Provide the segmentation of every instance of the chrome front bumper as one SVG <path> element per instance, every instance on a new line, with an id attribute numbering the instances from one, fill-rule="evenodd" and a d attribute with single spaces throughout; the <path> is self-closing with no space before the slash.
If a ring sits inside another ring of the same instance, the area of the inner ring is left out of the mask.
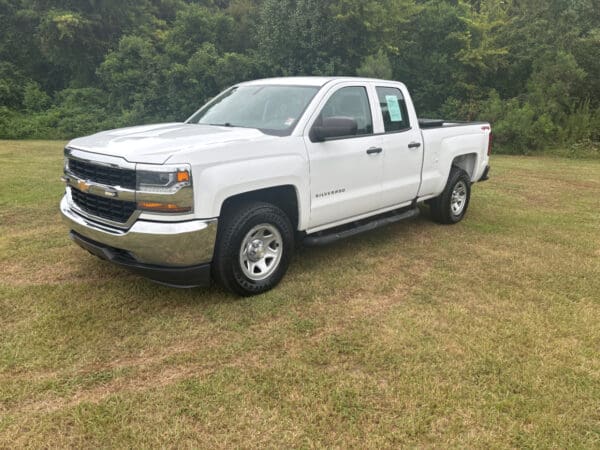
<path id="1" fill-rule="evenodd" d="M 73 232 L 96 243 L 128 252 L 133 259 L 140 264 L 174 268 L 195 266 L 208 263 L 212 260 L 217 230 L 217 219 L 184 221 L 172 223 L 137 220 L 128 230 L 121 230 L 106 226 L 87 219 L 73 211 L 69 206 L 68 197 L 64 196 L 61 201 L 60 208 L 63 220 Z"/>

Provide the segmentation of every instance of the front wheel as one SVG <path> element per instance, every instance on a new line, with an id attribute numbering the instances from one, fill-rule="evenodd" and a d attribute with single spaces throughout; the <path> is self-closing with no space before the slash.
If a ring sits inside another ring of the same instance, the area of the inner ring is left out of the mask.
<path id="1" fill-rule="evenodd" d="M 243 296 L 255 295 L 271 289 L 282 279 L 287 270 L 294 247 L 294 233 L 287 215 L 279 208 L 271 204 L 254 201 L 224 215 L 223 223 L 219 231 L 213 264 L 213 275 L 226 289 Z"/>
<path id="2" fill-rule="evenodd" d="M 461 221 L 466 213 L 469 204 L 471 191 L 471 181 L 467 173 L 463 170 L 457 167 L 453 166 L 450 173 L 445 189 L 440 195 L 429 202 L 433 219 L 438 222 L 444 224 L 453 224 Z"/>

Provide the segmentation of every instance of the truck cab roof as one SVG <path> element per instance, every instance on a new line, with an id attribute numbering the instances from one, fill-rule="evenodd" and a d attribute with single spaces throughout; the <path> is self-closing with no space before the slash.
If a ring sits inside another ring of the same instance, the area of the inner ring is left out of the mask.
<path id="1" fill-rule="evenodd" d="M 300 76 L 296 77 L 284 77 L 268 78 L 250 81 L 239 83 L 239 85 L 251 86 L 252 85 L 286 85 L 309 86 L 321 87 L 330 82 L 335 81 L 349 81 L 372 82 L 382 82 L 389 83 L 389 80 L 384 80 L 360 77 L 344 77 L 340 76 L 334 77 L 308 76 Z"/>

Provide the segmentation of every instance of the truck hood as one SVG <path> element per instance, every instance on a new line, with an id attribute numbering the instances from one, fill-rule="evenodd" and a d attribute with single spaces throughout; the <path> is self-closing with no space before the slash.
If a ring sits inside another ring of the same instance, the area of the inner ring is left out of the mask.
<path id="1" fill-rule="evenodd" d="M 100 154 L 121 157 L 130 162 L 162 164 L 179 151 L 196 150 L 235 143 L 239 143 L 272 139 L 274 137 L 265 134 L 256 129 L 180 123 L 167 123 L 132 127 L 105 131 L 92 135 L 72 140 L 68 145 L 69 147 Z"/>

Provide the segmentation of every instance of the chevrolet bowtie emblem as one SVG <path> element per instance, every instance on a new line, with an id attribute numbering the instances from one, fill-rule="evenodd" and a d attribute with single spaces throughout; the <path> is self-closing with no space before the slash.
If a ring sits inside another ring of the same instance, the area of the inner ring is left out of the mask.
<path id="1" fill-rule="evenodd" d="M 78 180 L 77 182 L 77 186 L 80 191 L 84 192 L 88 192 L 90 188 L 90 186 L 86 181 L 82 180 Z"/>

